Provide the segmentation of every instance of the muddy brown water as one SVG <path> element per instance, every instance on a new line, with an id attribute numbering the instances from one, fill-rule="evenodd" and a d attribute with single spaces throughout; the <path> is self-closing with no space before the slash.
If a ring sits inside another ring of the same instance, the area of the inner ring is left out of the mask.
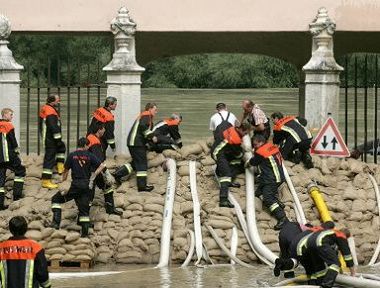
<path id="1" fill-rule="evenodd" d="M 53 283 L 54 287 L 112 287 L 120 288 L 125 287 L 158 287 L 162 288 L 177 287 L 185 288 L 216 287 L 230 287 L 234 288 L 247 287 L 269 287 L 283 280 L 283 278 L 275 278 L 272 274 L 271 269 L 267 266 L 257 264 L 252 268 L 247 268 L 235 265 L 226 265 L 206 266 L 201 268 L 190 266 L 186 268 L 175 267 L 156 269 L 152 266 L 138 265 L 119 265 L 97 266 L 93 271 L 124 271 L 118 274 L 99 276 L 75 277 L 71 276 L 65 279 L 53 279 Z M 369 273 L 375 275 L 380 276 L 380 268 L 360 268 L 359 271 L 363 273 Z"/>

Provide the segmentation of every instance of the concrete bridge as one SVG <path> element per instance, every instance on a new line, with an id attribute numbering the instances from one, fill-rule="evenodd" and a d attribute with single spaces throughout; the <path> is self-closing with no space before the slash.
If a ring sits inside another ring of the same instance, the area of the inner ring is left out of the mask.
<path id="1" fill-rule="evenodd" d="M 334 49 L 337 56 L 353 52 L 380 52 L 380 2 L 376 0 L 292 0 L 285 1 L 273 0 L 130 0 L 67 0 L 63 1 L 41 0 L 26 1 L 22 0 L 0 0 L 0 13 L 5 15 L 11 20 L 13 33 L 21 32 L 110 33 L 110 21 L 121 6 L 127 6 L 133 19 L 137 24 L 136 40 L 137 62 L 143 65 L 153 60 L 166 56 L 173 56 L 186 54 L 222 52 L 231 53 L 256 53 L 281 58 L 293 64 L 299 69 L 309 60 L 311 49 L 311 38 L 308 25 L 314 19 L 319 8 L 326 7 L 330 16 L 337 24 L 334 40 Z"/>

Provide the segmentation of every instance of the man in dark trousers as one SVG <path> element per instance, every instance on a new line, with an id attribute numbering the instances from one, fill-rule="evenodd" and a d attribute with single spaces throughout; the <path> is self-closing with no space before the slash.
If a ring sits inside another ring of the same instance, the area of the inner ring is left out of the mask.
<path id="1" fill-rule="evenodd" d="M 260 171 L 260 174 L 258 180 L 259 185 L 255 194 L 257 196 L 263 196 L 263 204 L 278 221 L 274 228 L 276 230 L 280 230 L 282 227 L 288 220 L 284 211 L 282 203 L 279 202 L 278 197 L 278 188 L 285 180 L 283 169 L 283 159 L 277 146 L 269 142 L 266 142 L 265 136 L 258 134 L 253 137 L 254 155 L 251 159 L 247 161 L 247 165 L 258 166 Z"/>
<path id="2" fill-rule="evenodd" d="M 106 167 L 95 179 L 95 184 L 91 192 L 90 202 L 92 202 L 94 197 L 95 191 L 95 186 L 102 190 L 103 190 L 105 203 L 106 213 L 111 214 L 122 215 L 122 212 L 116 209 L 114 204 L 114 200 L 113 193 L 114 195 L 114 190 L 111 185 L 107 183 L 109 178 L 113 176 L 109 172 Z M 101 162 L 105 162 L 105 152 L 101 143 L 101 139 L 105 132 L 105 125 L 102 123 L 98 123 L 93 131 L 97 131 L 93 134 L 87 134 L 87 140 L 89 141 L 88 150 L 96 156 Z"/>
<path id="3" fill-rule="evenodd" d="M 313 137 L 308 129 L 300 123 L 299 119 L 294 116 L 289 116 L 285 117 L 281 112 L 276 112 L 271 115 L 272 120 L 274 124 L 273 131 L 273 143 L 279 145 L 281 153 L 285 160 L 290 160 L 297 164 L 302 160 L 306 168 L 310 169 L 314 167 L 311 156 L 309 151 Z"/>
<path id="4" fill-rule="evenodd" d="M 230 121 L 230 113 L 226 112 L 224 117 L 222 113 L 218 112 L 217 116 L 210 122 L 214 123 L 219 120 L 213 131 L 214 137 L 214 142 L 211 149 L 211 156 L 215 161 L 217 166 L 215 171 L 217 176 L 220 188 L 220 196 L 219 207 L 233 208 L 235 206 L 228 200 L 229 189 L 231 186 L 240 185 L 232 182 L 232 178 L 237 175 L 234 174 L 235 169 L 231 166 L 236 166 L 236 163 L 232 164 L 232 162 L 240 161 L 243 155 L 241 147 L 241 138 L 234 125 L 237 121 Z M 218 103 L 217 108 L 224 105 L 224 103 Z M 214 119 L 218 117 L 221 119 Z"/>
<path id="5" fill-rule="evenodd" d="M 132 159 L 132 165 L 126 164 L 118 168 L 113 174 L 117 182 L 120 182 L 122 177 L 129 175 L 132 171 L 132 167 L 136 171 L 137 187 L 139 192 L 143 192 L 145 191 L 149 192 L 154 189 L 154 185 L 147 185 L 147 145 L 149 141 L 157 142 L 157 138 L 152 131 L 153 125 L 153 118 L 157 113 L 158 109 L 155 103 L 147 103 L 143 112 L 138 116 L 133 125 L 127 139 L 127 143 Z"/>
<path id="6" fill-rule="evenodd" d="M 111 113 L 117 108 L 117 101 L 116 97 L 108 96 L 105 101 L 104 107 L 101 107 L 94 111 L 92 120 L 88 128 L 88 134 L 96 134 L 97 124 L 103 123 L 105 127 L 105 132 L 101 139 L 102 147 L 105 154 L 109 145 L 114 152 L 116 146 L 115 142 L 114 129 L 114 123 L 115 125 L 114 115 Z"/>
<path id="7" fill-rule="evenodd" d="M 12 123 L 13 115 L 13 111 L 9 108 L 4 108 L 1 112 L 2 118 L 0 121 L 0 135 L 1 139 L 0 146 L 0 210 L 5 210 L 8 206 L 4 205 L 5 197 L 6 170 L 9 169 L 15 173 L 15 176 L 13 186 L 13 200 L 15 201 L 22 198 L 22 194 L 24 183 L 24 178 L 26 174 L 26 169 L 22 164 L 19 155 L 19 149 L 17 139 L 16 139 L 14 127 Z"/>
<path id="8" fill-rule="evenodd" d="M 181 136 L 179 130 L 179 126 L 182 121 L 182 116 L 174 113 L 170 118 L 160 121 L 154 125 L 153 129 L 154 136 L 156 136 L 156 142 L 152 141 L 149 145 L 153 151 L 160 153 L 166 149 L 177 149 L 182 147 L 182 141 Z"/>
<path id="9" fill-rule="evenodd" d="M 47 99 L 47 103 L 41 109 L 39 115 L 39 123 L 42 140 L 45 150 L 43 165 L 42 180 L 42 187 L 50 189 L 54 189 L 59 186 L 51 181 L 54 166 L 57 165 L 57 173 L 62 174 L 64 169 L 63 164 L 64 166 L 66 148 L 62 139 L 61 122 L 58 110 L 56 109 L 60 101 L 59 95 L 50 95 Z"/>
<path id="10" fill-rule="evenodd" d="M 1 287 L 8 288 L 14 288 L 27 287 L 36 288 L 40 287 L 47 288 L 51 287 L 48 271 L 46 258 L 42 246 L 33 240 L 25 238 L 25 234 L 27 231 L 27 223 L 24 217 L 20 216 L 14 216 L 9 222 L 9 229 L 12 235 L 12 237 L 7 240 L 0 243 L 0 279 Z"/>
<path id="11" fill-rule="evenodd" d="M 52 206 L 53 216 L 52 227 L 59 230 L 61 219 L 61 204 L 62 204 L 74 199 L 79 211 L 79 223 L 82 227 L 82 237 L 87 237 L 90 223 L 89 212 L 90 208 L 89 204 L 91 195 L 91 191 L 94 179 L 106 167 L 95 155 L 88 151 L 89 141 L 84 137 L 79 139 L 77 144 L 78 148 L 75 152 L 70 153 L 65 163 L 65 169 L 62 178 L 63 183 L 68 177 L 69 170 L 71 170 L 72 183 L 66 195 L 62 195 L 60 191 L 55 194 L 52 198 Z M 91 173 L 95 170 L 93 178 L 91 177 Z"/>

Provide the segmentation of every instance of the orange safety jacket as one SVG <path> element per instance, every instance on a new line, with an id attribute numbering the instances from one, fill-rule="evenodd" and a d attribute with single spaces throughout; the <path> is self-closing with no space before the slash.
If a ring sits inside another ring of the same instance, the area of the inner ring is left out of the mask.
<path id="1" fill-rule="evenodd" d="M 14 127 L 12 123 L 6 120 L 1 119 L 0 122 L 0 138 L 1 136 L 0 142 L 1 140 L 0 147 L 0 163 L 6 162 L 10 161 L 15 152 L 18 153 L 18 144 L 15 135 Z"/>
<path id="2" fill-rule="evenodd" d="M 289 136 L 295 143 L 299 143 L 304 140 L 311 139 L 312 135 L 308 129 L 299 123 L 298 119 L 294 116 L 286 116 L 278 121 L 273 128 L 273 144 L 279 144 L 283 141 L 289 139 Z"/>
<path id="3" fill-rule="evenodd" d="M 1 288 L 20 288 L 24 287 L 26 288 L 51 287 L 44 250 L 41 245 L 34 241 L 23 237 L 13 237 L 0 243 L 0 272 Z"/>
<path id="4" fill-rule="evenodd" d="M 89 134 L 87 137 L 88 142 L 89 140 L 89 146 L 88 144 L 89 149 L 88 150 L 92 153 L 102 162 L 105 160 L 105 154 L 100 140 L 97 136 L 93 134 Z"/>
<path id="5" fill-rule="evenodd" d="M 55 145 L 57 141 L 61 141 L 62 139 L 61 123 L 60 116 L 57 110 L 52 106 L 46 103 L 41 109 L 39 115 L 39 120 L 40 130 L 44 145 L 48 146 Z"/>
<path id="6" fill-rule="evenodd" d="M 104 107 L 99 108 L 93 112 L 93 117 L 91 121 L 90 125 L 88 128 L 88 134 L 93 134 L 97 132 L 96 129 L 98 123 L 103 123 L 105 126 L 105 132 L 101 140 L 105 142 L 109 145 L 114 149 L 115 147 L 115 140 L 114 131 L 115 119 L 113 114 L 108 110 Z"/>

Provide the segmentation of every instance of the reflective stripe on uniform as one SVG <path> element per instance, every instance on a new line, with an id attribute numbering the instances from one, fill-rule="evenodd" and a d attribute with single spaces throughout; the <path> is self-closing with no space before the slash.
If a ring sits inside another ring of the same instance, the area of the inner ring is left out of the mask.
<path id="1" fill-rule="evenodd" d="M 0 193 L 5 193 L 5 188 L 4 187 L 0 187 Z"/>
<path id="2" fill-rule="evenodd" d="M 153 132 L 157 129 L 167 124 L 163 121 L 162 121 L 158 123 L 153 127 L 152 132 L 153 130 Z"/>
<path id="3" fill-rule="evenodd" d="M 343 255 L 344 260 L 347 261 L 353 260 L 353 258 L 351 254 L 347 254 L 349 255 Z"/>
<path id="4" fill-rule="evenodd" d="M 15 176 L 14 181 L 15 182 L 24 182 L 24 177 Z"/>
<path id="5" fill-rule="evenodd" d="M 115 143 L 115 139 L 107 139 L 107 143 L 110 144 L 114 144 Z"/>
<path id="6" fill-rule="evenodd" d="M 48 280 L 42 283 L 41 284 L 42 287 L 50 287 L 51 285 L 51 283 L 49 279 Z"/>
<path id="7" fill-rule="evenodd" d="M 136 120 L 132 129 L 132 135 L 130 139 L 129 145 L 131 145 L 131 147 L 134 143 L 136 137 L 139 124 L 140 121 L 138 120 Z"/>
<path id="8" fill-rule="evenodd" d="M 213 152 L 214 159 L 217 159 L 217 156 L 220 151 L 228 144 L 227 140 L 223 140 L 222 142 L 218 144 Z"/>
<path id="9" fill-rule="evenodd" d="M 42 133 L 42 142 L 45 147 L 46 134 L 47 128 L 46 123 L 46 119 L 43 119 L 42 128 L 41 135 Z"/>
<path id="10" fill-rule="evenodd" d="M 56 159 L 65 159 L 65 154 L 63 153 L 57 153 L 56 155 Z"/>
<path id="11" fill-rule="evenodd" d="M 287 132 L 295 139 L 297 143 L 301 142 L 301 140 L 297 133 L 291 128 L 286 126 L 283 126 L 281 129 L 286 132 Z"/>
<path id="12" fill-rule="evenodd" d="M 2 260 L 1 262 L 0 260 L 0 268 L 1 284 L 1 288 L 6 288 L 8 286 L 7 279 L 6 277 L 8 273 L 7 270 L 7 264 L 6 260 Z"/>
<path id="13" fill-rule="evenodd" d="M 49 175 L 53 174 L 51 169 L 43 169 L 42 173 L 45 174 L 49 174 Z"/>
<path id="14" fill-rule="evenodd" d="M 28 288 L 33 288 L 33 283 L 34 265 L 34 260 L 28 260 L 26 261 L 25 278 L 25 287 Z"/>
<path id="15" fill-rule="evenodd" d="M 153 133 L 153 131 L 149 129 L 145 130 L 143 133 L 145 138 L 151 134 Z"/>
<path id="16" fill-rule="evenodd" d="M 220 177 L 218 178 L 219 182 L 219 183 L 226 182 L 231 182 L 231 177 Z"/>
<path id="17" fill-rule="evenodd" d="M 79 222 L 90 222 L 90 217 L 88 216 L 80 216 L 79 218 Z"/>
<path id="18" fill-rule="evenodd" d="M 335 231 L 331 230 L 327 230 L 322 232 L 321 232 L 318 236 L 316 240 L 317 246 L 322 246 L 322 242 L 324 238 L 325 237 L 330 235 L 335 234 Z"/>
<path id="19" fill-rule="evenodd" d="M 7 144 L 6 134 L 2 134 L 2 140 L 3 152 L 4 162 L 8 162 L 9 160 L 8 143 Z"/>
<path id="20" fill-rule="evenodd" d="M 115 192 L 114 191 L 114 190 L 112 187 L 107 189 L 104 191 L 104 194 L 107 194 Z"/>
<path id="21" fill-rule="evenodd" d="M 53 133 L 53 138 L 56 139 L 61 139 L 62 137 L 61 133 L 55 133 L 54 135 Z"/>
<path id="22" fill-rule="evenodd" d="M 270 162 L 271 163 L 272 169 L 276 178 L 276 182 L 278 183 L 281 182 L 280 172 L 279 171 L 278 166 L 273 156 L 271 156 L 268 158 Z"/>
<path id="23" fill-rule="evenodd" d="M 241 164 L 241 160 L 239 159 L 234 160 L 230 161 L 230 165 L 237 165 Z"/>
<path id="24" fill-rule="evenodd" d="M 307 248 L 307 242 L 308 238 L 313 234 L 311 233 L 307 235 L 302 238 L 301 239 L 298 243 L 297 246 L 297 256 L 302 256 L 302 251 L 304 247 Z"/>
<path id="25" fill-rule="evenodd" d="M 137 171 L 136 173 L 136 177 L 146 177 L 147 175 L 147 171 Z"/>
<path id="26" fill-rule="evenodd" d="M 317 279 L 325 275 L 327 271 L 327 269 L 322 269 L 324 270 L 318 271 L 312 274 L 312 278 L 313 276 L 316 280 Z"/>
<path id="27" fill-rule="evenodd" d="M 277 203 L 272 204 L 269 208 L 270 212 L 272 212 L 279 207 L 279 204 Z"/>
<path id="28" fill-rule="evenodd" d="M 328 269 L 333 270 L 339 273 L 340 271 L 340 267 L 338 265 L 334 264 L 333 264 L 329 266 Z"/>
<path id="29" fill-rule="evenodd" d="M 181 138 L 177 139 L 176 138 L 175 143 L 178 144 L 182 143 L 182 142 Z"/>
<path id="30" fill-rule="evenodd" d="M 61 204 L 59 203 L 52 203 L 52 209 L 61 209 Z"/>
<path id="31" fill-rule="evenodd" d="M 128 171 L 128 175 L 129 174 L 133 172 L 133 168 L 132 168 L 131 164 L 127 163 L 123 165 L 127 168 Z"/>

